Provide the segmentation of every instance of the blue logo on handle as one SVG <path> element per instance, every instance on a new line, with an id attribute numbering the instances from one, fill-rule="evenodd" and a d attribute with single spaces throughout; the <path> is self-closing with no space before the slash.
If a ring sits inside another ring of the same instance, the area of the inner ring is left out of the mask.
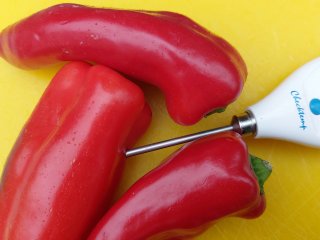
<path id="1" fill-rule="evenodd" d="M 315 115 L 320 115 L 320 99 L 317 99 L 315 98 L 311 100 L 309 105 L 311 112 Z"/>
<path id="2" fill-rule="evenodd" d="M 299 92 L 297 91 L 291 91 L 291 94 L 294 100 L 300 121 L 301 125 L 299 127 L 304 130 L 307 129 L 305 118 L 305 111 L 303 107 L 302 108 L 303 104 L 301 103 L 302 99 Z"/>

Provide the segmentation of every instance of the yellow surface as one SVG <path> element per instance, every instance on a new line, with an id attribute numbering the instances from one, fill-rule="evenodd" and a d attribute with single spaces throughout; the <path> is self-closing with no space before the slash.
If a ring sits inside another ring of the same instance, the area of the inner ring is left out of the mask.
<path id="1" fill-rule="evenodd" d="M 162 96 L 159 91 L 149 86 L 143 87 L 153 108 L 154 116 L 151 128 L 139 144 L 140 145 L 222 125 L 228 123 L 233 114 L 241 113 L 244 109 L 262 98 L 280 83 L 288 74 L 307 61 L 320 55 L 320 1 L 312 0 L 274 0 L 270 1 L 234 0 L 198 0 L 170 1 L 124 0 L 84 1 L 78 3 L 107 7 L 176 11 L 187 15 L 217 34 L 225 38 L 238 49 L 247 63 L 249 74 L 244 90 L 239 100 L 230 106 L 225 113 L 212 116 L 191 127 L 184 127 L 174 124 L 167 115 Z M 273 140 L 256 140 L 246 138 L 251 153 L 270 161 L 274 169 L 273 173 L 266 185 L 265 189 L 267 196 L 267 209 L 263 216 L 255 220 L 246 220 L 235 218 L 224 218 L 196 239 L 236 240 L 247 239 L 276 239 L 307 240 L 320 239 L 320 150 L 300 146 Z M 59 68 L 44 69 L 37 71 L 24 71 L 11 66 L 0 58 L 0 162 L 2 166 L 20 130 L 51 78 Z M 13 1 L 2 1 L 0 11 L 0 29 L 47 6 L 62 2 L 51 0 L 17 0 Z M 118 192 L 118 196 L 138 178 L 154 167 L 175 149 L 172 148 L 129 159 L 124 179 Z"/>

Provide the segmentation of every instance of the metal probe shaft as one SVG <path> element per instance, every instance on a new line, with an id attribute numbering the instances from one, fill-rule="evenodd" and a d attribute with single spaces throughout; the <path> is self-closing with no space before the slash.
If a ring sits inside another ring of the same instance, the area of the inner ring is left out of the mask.
<path id="1" fill-rule="evenodd" d="M 204 137 L 228 131 L 234 131 L 242 135 L 254 134 L 256 131 L 256 121 L 252 114 L 248 111 L 238 116 L 234 116 L 230 125 L 224 126 L 209 130 L 204 131 L 197 133 L 184 136 L 162 141 L 155 143 L 143 146 L 133 149 L 126 151 L 125 156 L 129 157 L 161 149 L 181 144 L 185 143 Z"/>
<path id="2" fill-rule="evenodd" d="M 189 142 L 206 136 L 217 134 L 222 132 L 231 131 L 235 129 L 232 125 L 228 125 L 228 126 L 221 127 L 209 130 L 204 131 L 197 133 L 184 136 L 175 138 L 168 140 L 158 142 L 133 149 L 126 152 L 126 157 L 129 157 L 144 153 L 145 153 L 173 146 Z"/>

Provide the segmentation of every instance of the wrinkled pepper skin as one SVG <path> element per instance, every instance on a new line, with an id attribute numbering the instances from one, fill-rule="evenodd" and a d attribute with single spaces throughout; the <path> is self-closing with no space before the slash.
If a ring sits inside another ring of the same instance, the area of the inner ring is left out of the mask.
<path id="1" fill-rule="evenodd" d="M 265 196 L 261 194 L 256 176 L 251 167 L 246 145 L 238 134 L 230 132 L 224 134 L 208 137 L 194 142 L 185 146 L 171 156 L 161 165 L 147 174 L 135 183 L 104 216 L 90 235 L 89 240 L 141 240 L 188 239 L 204 231 L 213 222 L 225 216 L 236 216 L 246 218 L 257 217 L 262 214 L 265 208 Z"/>
<path id="2" fill-rule="evenodd" d="M 36 68 L 59 61 L 79 60 L 93 62 L 108 66 L 130 77 L 147 82 L 160 88 L 165 95 L 168 111 L 175 122 L 184 125 L 190 125 L 196 123 L 204 116 L 218 109 L 224 108 L 236 99 L 240 93 L 247 75 L 246 65 L 237 51 L 225 40 L 211 33 L 196 23 L 184 16 L 176 13 L 168 12 L 137 11 L 93 8 L 72 4 L 60 4 L 41 11 L 5 29 L 0 36 L 0 56 L 15 65 L 24 68 Z"/>
<path id="3" fill-rule="evenodd" d="M 65 66 L 52 80 L 23 129 L 8 159 L 2 176 L 0 188 L 0 240 L 46 240 L 69 239 L 86 239 L 89 233 L 109 206 L 113 191 L 120 177 L 124 163 L 124 150 L 145 131 L 151 117 L 149 109 L 145 102 L 142 91 L 135 85 L 112 70 L 102 66 L 91 66 L 85 63 L 74 62 Z M 144 125 L 139 122 L 141 118 Z"/>

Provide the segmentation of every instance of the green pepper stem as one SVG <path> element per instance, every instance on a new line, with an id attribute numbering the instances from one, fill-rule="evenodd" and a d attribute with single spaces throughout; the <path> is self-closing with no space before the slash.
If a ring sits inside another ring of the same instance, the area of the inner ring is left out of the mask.
<path id="1" fill-rule="evenodd" d="M 270 163 L 255 156 L 251 155 L 250 156 L 250 162 L 253 170 L 258 180 L 258 181 L 260 188 L 260 194 L 264 194 L 264 184 L 270 175 L 272 171 L 272 167 Z"/>
<path id="2" fill-rule="evenodd" d="M 223 108 L 219 108 L 210 112 L 205 115 L 205 117 L 208 117 L 216 113 L 221 113 L 225 111 L 226 109 L 226 107 L 221 107 Z"/>

